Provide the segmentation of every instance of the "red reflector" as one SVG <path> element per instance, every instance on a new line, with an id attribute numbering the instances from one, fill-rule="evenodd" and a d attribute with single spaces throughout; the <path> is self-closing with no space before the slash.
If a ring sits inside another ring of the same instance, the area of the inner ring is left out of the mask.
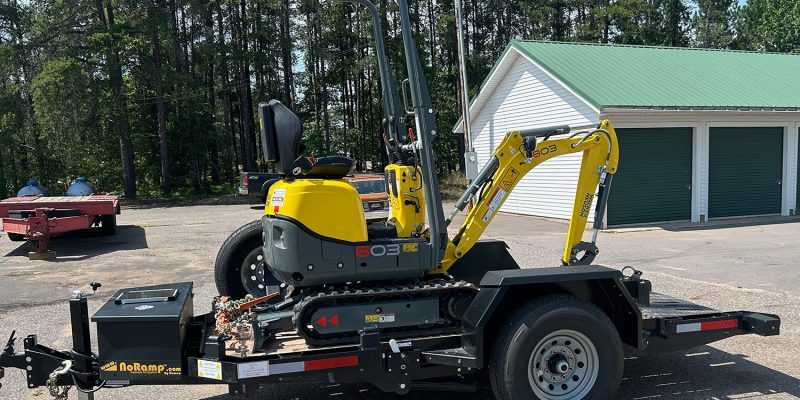
<path id="1" fill-rule="evenodd" d="M 703 322 L 701 324 L 701 331 L 711 330 L 730 329 L 737 328 L 739 327 L 739 323 L 738 319 L 730 319 L 728 320 L 723 320 Z"/>
<path id="2" fill-rule="evenodd" d="M 304 367 L 305 371 L 317 370 L 326 369 L 347 367 L 356 366 L 358 365 L 358 356 L 349 356 L 316 360 L 308 361 L 304 361 Z"/>
<path id="3" fill-rule="evenodd" d="M 274 206 L 274 214 L 277 214 L 279 211 L 279 206 Z"/>

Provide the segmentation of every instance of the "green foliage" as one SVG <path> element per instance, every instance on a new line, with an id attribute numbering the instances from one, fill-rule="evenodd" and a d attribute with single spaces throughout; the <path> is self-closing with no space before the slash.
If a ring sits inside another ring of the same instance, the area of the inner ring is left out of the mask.
<path id="1" fill-rule="evenodd" d="M 698 47 L 713 48 L 728 48 L 732 45 L 734 37 L 733 26 L 734 19 L 738 4 L 736 0 L 698 0 L 698 7 L 692 19 L 692 24 L 695 31 L 694 45 Z"/>
<path id="2" fill-rule="evenodd" d="M 356 159 L 360 170 L 370 161 L 377 172 L 388 162 L 382 143 L 382 106 L 370 16 L 361 7 L 336 1 L 292 0 L 203 1 L 199 0 L 34 0 L 26 1 L 0 0 L 0 196 L 11 194 L 29 177 L 35 177 L 58 193 L 75 174 L 89 177 L 100 191 L 123 192 L 124 128 L 130 136 L 128 146 L 140 194 L 149 198 L 164 193 L 170 180 L 175 198 L 187 198 L 206 193 L 230 193 L 240 168 L 266 169 L 254 116 L 258 102 L 279 99 L 297 112 L 303 122 L 307 155 L 346 154 Z M 744 49 L 762 51 L 800 51 L 800 3 L 796 0 L 750 0 L 739 10 L 735 0 L 559 0 L 491 2 L 468 0 L 463 3 L 469 91 L 473 95 L 511 38 Z M 456 176 L 462 167 L 463 138 L 449 131 L 460 115 L 454 9 L 452 1 L 409 1 L 416 39 L 439 125 L 434 143 L 440 176 Z M 392 0 L 375 0 L 380 11 L 387 53 L 398 84 L 406 76 L 397 4 Z"/>
<path id="3" fill-rule="evenodd" d="M 796 0 L 750 0 L 741 8 L 736 23 L 739 33 L 737 43 L 740 48 L 761 51 L 784 52 L 800 52 L 800 3 Z"/>

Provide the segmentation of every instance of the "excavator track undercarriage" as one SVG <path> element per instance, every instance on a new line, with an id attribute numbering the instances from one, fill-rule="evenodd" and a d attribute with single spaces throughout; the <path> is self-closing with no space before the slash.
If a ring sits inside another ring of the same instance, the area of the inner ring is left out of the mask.
<path id="1" fill-rule="evenodd" d="M 466 281 L 439 279 L 432 279 L 390 283 L 382 285 L 366 284 L 362 286 L 354 285 L 330 288 L 310 294 L 297 304 L 293 321 L 299 334 L 313 347 L 358 343 L 360 331 L 370 326 L 378 327 L 383 334 L 397 338 L 454 333 L 460 329 L 460 317 L 479 290 L 476 286 Z"/>

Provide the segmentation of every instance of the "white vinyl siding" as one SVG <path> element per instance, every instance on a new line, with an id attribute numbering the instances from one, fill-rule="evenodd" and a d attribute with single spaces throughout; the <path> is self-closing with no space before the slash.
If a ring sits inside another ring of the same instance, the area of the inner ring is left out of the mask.
<path id="1" fill-rule="evenodd" d="M 529 60 L 510 51 L 508 56 L 517 57 L 492 93 L 482 93 L 490 97 L 476 114 L 472 124 L 472 130 L 475 134 L 473 143 L 481 166 L 485 164 L 494 149 L 508 131 L 568 124 L 572 127 L 584 127 L 597 124 L 600 116 L 584 102 L 566 89 Z M 506 212 L 566 219 L 570 218 L 581 157 L 581 153 L 554 158 L 545 162 L 523 178 L 500 210 Z"/>

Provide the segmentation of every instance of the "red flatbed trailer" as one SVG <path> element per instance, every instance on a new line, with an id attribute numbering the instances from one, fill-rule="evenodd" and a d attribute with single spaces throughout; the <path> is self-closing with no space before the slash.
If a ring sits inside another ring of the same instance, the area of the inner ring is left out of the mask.
<path id="1" fill-rule="evenodd" d="M 97 224 L 101 225 L 103 232 L 112 236 L 116 230 L 116 215 L 120 213 L 119 198 L 113 195 L 99 194 L 86 196 L 24 196 L 10 198 L 0 201 L 0 218 L 2 218 L 2 230 L 6 232 L 10 239 L 16 241 L 29 240 L 38 242 L 38 251 L 28 255 L 32 258 L 53 258 L 55 254 L 46 250 L 50 238 L 66 232 L 88 229 Z"/>

